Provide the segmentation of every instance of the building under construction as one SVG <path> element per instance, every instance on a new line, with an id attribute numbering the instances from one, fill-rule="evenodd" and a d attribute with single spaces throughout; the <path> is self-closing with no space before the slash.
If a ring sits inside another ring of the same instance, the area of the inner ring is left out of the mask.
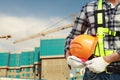
<path id="1" fill-rule="evenodd" d="M 64 45 L 65 39 L 63 38 L 60 38 L 56 39 L 44 39 L 40 41 L 40 46 L 42 47 L 37 47 L 33 50 L 35 51 L 29 51 L 18 53 L 20 54 L 12 53 L 12 54 L 8 52 L 1 52 L 0 55 L 0 77 L 14 78 L 27 79 L 35 79 L 52 80 L 68 80 L 69 76 L 69 72 L 68 67 L 65 61 L 64 52 Z"/>

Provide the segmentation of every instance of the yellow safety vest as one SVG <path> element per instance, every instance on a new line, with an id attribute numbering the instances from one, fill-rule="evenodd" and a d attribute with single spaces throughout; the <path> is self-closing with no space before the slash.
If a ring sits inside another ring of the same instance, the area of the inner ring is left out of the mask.
<path id="1" fill-rule="evenodd" d="M 97 8 L 95 17 L 96 21 L 97 27 L 97 32 L 98 42 L 96 48 L 94 52 L 94 55 L 99 56 L 105 56 L 110 54 L 114 52 L 114 50 L 105 50 L 104 47 L 104 43 L 103 38 L 104 40 L 105 35 L 109 35 L 116 36 L 116 32 L 108 29 L 109 28 L 105 28 L 105 14 L 103 9 L 101 8 L 103 7 L 102 4 L 102 0 L 99 0 L 98 3 L 98 10 Z"/>

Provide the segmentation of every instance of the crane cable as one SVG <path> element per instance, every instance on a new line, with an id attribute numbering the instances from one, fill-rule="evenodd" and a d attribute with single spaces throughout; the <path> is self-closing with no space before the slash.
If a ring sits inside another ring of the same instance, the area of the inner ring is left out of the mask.
<path id="1" fill-rule="evenodd" d="M 54 24 L 53 24 L 42 30 L 42 32 L 46 31 L 50 29 L 52 28 L 50 27 L 53 27 L 63 21 L 68 19 L 73 15 L 68 15 L 70 16 L 65 17 L 62 19 L 58 21 Z"/>

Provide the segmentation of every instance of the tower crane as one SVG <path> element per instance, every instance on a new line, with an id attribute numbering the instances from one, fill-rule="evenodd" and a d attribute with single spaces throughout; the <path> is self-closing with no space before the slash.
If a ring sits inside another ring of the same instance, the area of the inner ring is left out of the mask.
<path id="1" fill-rule="evenodd" d="M 62 30 L 69 28 L 74 26 L 74 22 L 71 23 L 67 25 L 58 27 L 47 31 L 42 32 L 29 36 L 28 37 L 17 40 L 16 40 L 13 42 L 14 44 L 22 42 L 28 40 L 42 36 L 44 36 L 48 34 Z M 71 15 L 73 16 L 73 20 L 75 20 L 76 15 L 75 14 Z"/>
<path id="2" fill-rule="evenodd" d="M 47 31 L 35 34 L 36 35 L 32 35 L 28 37 L 17 40 L 16 40 L 13 42 L 14 44 L 25 41 L 31 39 L 36 38 L 42 36 L 44 36 L 48 34 L 62 30 L 72 27 L 73 27 L 73 23 L 60 27 L 58 27 L 54 29 Z"/>

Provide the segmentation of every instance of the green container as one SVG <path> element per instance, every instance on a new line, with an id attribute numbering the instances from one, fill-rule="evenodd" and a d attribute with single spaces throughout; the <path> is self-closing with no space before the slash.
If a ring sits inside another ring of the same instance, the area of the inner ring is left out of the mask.
<path id="1" fill-rule="evenodd" d="M 20 67 L 20 54 L 10 54 L 9 65 L 9 67 Z"/>
<path id="2" fill-rule="evenodd" d="M 20 62 L 21 66 L 26 66 L 33 65 L 34 61 L 34 54 L 33 56 L 34 52 L 33 51 L 29 51 L 27 52 L 23 52 L 21 53 L 21 57 Z"/>
<path id="3" fill-rule="evenodd" d="M 40 43 L 40 56 L 55 56 L 58 55 L 56 56 L 60 55 L 64 55 L 64 49 L 65 39 L 47 39 L 45 40 L 41 40 Z"/>
<path id="4" fill-rule="evenodd" d="M 5 67 L 7 67 L 9 63 L 9 59 L 10 53 L 6 52 L 2 52 L 1 54 L 0 52 L 0 66 Z"/>
<path id="5" fill-rule="evenodd" d="M 36 47 L 34 53 L 34 63 L 39 63 L 40 61 L 40 47 Z"/>

